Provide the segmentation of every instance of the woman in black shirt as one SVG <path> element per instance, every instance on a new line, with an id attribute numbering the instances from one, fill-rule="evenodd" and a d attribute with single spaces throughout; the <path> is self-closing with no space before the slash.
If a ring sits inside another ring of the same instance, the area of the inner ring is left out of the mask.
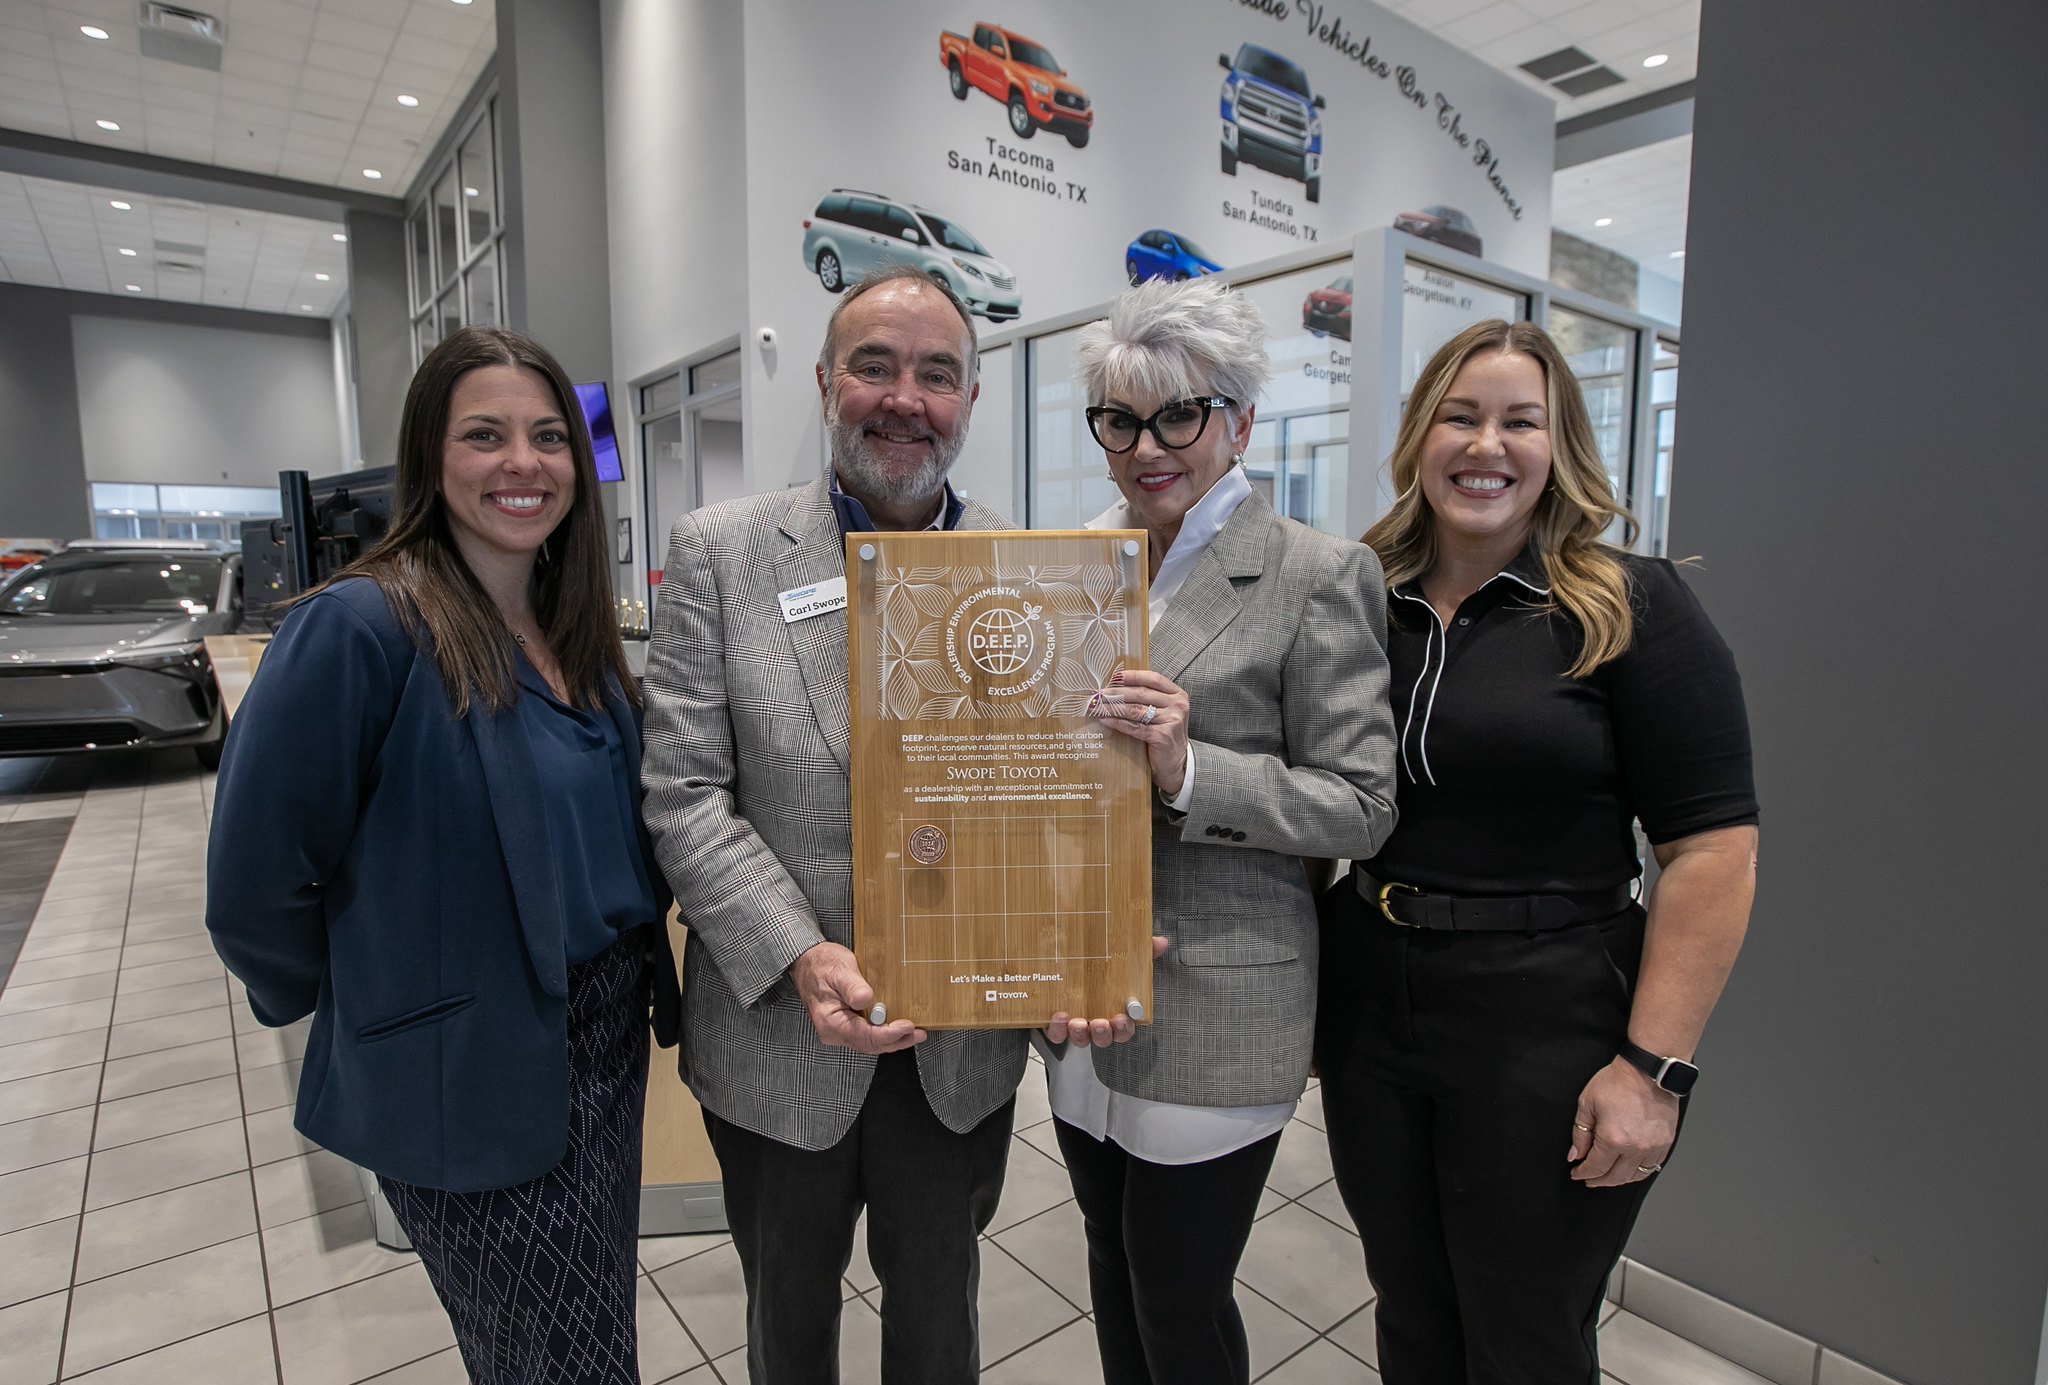
<path id="1" fill-rule="evenodd" d="M 1365 538 L 1381 558 L 1390 586 L 1388 650 L 1399 741 L 1399 822 L 1385 846 L 1326 897 L 1319 1051 L 1332 1160 L 1376 1289 L 1379 1366 L 1389 1385 L 1598 1380 L 1595 1331 L 1605 1281 L 1676 1134 L 1694 1049 L 1743 939 L 1753 889 L 1757 818 L 1746 716 L 1732 656 L 1671 564 L 1626 553 L 1598 537 L 1620 518 L 1577 383 L 1553 341 L 1533 324 L 1492 321 L 1469 328 L 1436 352 L 1412 393 L 1391 464 L 1399 500 Z M 1653 892 L 1639 904 L 1638 821 L 1662 869 Z"/>

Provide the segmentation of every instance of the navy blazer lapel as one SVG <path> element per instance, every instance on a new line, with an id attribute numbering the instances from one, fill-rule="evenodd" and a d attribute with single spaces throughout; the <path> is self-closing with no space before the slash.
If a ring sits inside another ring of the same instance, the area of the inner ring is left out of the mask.
<path id="1" fill-rule="evenodd" d="M 493 714 L 474 699 L 468 718 L 475 739 L 516 910 L 529 955 L 544 992 L 566 1000 L 568 992 L 564 926 L 560 882 L 549 840 L 539 773 L 532 746 L 516 704 Z M 637 750 L 637 735 L 630 740 Z"/>
<path id="2" fill-rule="evenodd" d="M 1196 562 L 1150 635 L 1151 668 L 1168 678 L 1179 681 L 1192 660 L 1239 616 L 1243 603 L 1231 579 L 1262 574 L 1272 506 L 1256 491 L 1244 499 Z"/>
<path id="3" fill-rule="evenodd" d="M 842 769 L 850 771 L 850 724 L 847 613 L 842 610 L 783 625 L 821 732 Z M 822 478 L 800 492 L 781 528 L 792 545 L 774 559 L 778 591 L 791 590 L 845 575 L 844 540 Z"/>

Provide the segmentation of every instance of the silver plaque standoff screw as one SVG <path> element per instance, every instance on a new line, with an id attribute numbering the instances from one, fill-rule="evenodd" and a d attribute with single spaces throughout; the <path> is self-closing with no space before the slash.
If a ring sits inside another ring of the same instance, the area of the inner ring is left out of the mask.
<path id="1" fill-rule="evenodd" d="M 868 1016 L 871 1025 L 879 1027 L 887 1023 L 887 1012 L 885 1004 L 877 1002 L 871 1009 Z"/>
<path id="2" fill-rule="evenodd" d="M 1124 542 L 1123 549 L 1124 554 L 1129 557 L 1134 557 L 1138 555 L 1139 549 L 1138 542 L 1134 539 L 1128 539 Z"/>
<path id="3" fill-rule="evenodd" d="M 858 555 L 864 561 L 873 561 L 877 554 L 874 545 L 863 543 L 858 550 Z"/>
<path id="4" fill-rule="evenodd" d="M 1136 998 L 1131 998 L 1124 1009 L 1128 1017 L 1135 1022 L 1143 1019 L 1145 1014 L 1145 1008 L 1142 1002 Z"/>

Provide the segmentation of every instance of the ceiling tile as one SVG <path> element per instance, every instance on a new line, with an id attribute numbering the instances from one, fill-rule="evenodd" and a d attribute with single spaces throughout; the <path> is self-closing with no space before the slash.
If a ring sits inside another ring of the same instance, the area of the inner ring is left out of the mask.
<path id="1" fill-rule="evenodd" d="M 323 8 L 315 22 L 313 40 L 315 45 L 336 44 L 382 55 L 389 52 L 397 35 L 397 26 L 372 24 L 334 14 Z"/>
<path id="2" fill-rule="evenodd" d="M 366 51 L 329 44 L 316 44 L 308 50 L 307 68 L 347 74 L 355 78 L 373 79 L 380 73 L 386 60 L 386 54 Z"/>
<path id="3" fill-rule="evenodd" d="M 395 28 L 405 21 L 409 12 L 416 8 L 409 0 L 323 0 L 321 11 L 354 19 Z"/>
<path id="4" fill-rule="evenodd" d="M 358 75 L 319 67 L 309 62 L 301 80 L 300 87 L 301 93 L 316 93 L 324 96 L 347 99 L 353 107 L 353 118 L 360 118 L 361 111 L 374 97 L 377 85 L 374 74 Z"/>
<path id="5" fill-rule="evenodd" d="M 402 37 L 392 52 L 393 57 L 439 72 L 452 73 L 460 69 L 469 56 L 469 46 L 449 43 L 417 35 L 407 34 Z"/>
<path id="6" fill-rule="evenodd" d="M 309 35 L 265 26 L 250 25 L 231 28 L 223 56 L 222 75 L 239 70 L 243 61 L 250 57 L 275 59 L 296 64 L 305 58 L 309 44 Z"/>

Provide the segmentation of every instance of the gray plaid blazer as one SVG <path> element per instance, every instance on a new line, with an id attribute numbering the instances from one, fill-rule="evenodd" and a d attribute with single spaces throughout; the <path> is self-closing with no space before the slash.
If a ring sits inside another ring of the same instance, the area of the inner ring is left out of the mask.
<path id="1" fill-rule="evenodd" d="M 821 1043 L 785 970 L 821 939 L 852 946 L 847 623 L 843 611 L 784 624 L 777 593 L 845 574 L 843 541 L 824 477 L 805 487 L 733 501 L 687 514 L 674 528 L 656 606 L 645 683 L 644 812 L 658 858 L 688 924 L 680 1072 L 705 1108 L 746 1129 L 810 1150 L 829 1148 L 849 1130 L 864 1101 L 876 1059 Z M 1011 1097 L 1022 1075 L 1027 1047 L 1021 1031 L 935 1033 L 915 1049 L 924 1090 L 940 1120 L 964 1133 Z M 992 510 L 967 500 L 959 528 L 1013 528 Z"/>
<path id="2" fill-rule="evenodd" d="M 1184 817 L 1155 802 L 1153 853 L 1155 929 L 1172 941 L 1154 973 L 1154 1021 L 1128 1043 L 1094 1051 L 1096 1072 L 1111 1089 L 1155 1101 L 1208 1106 L 1266 1105 L 1296 1099 L 1305 1088 L 1314 1027 L 1318 946 L 1316 912 L 1299 857 L 1370 858 L 1395 825 L 1395 740 L 1389 703 L 1383 572 L 1372 550 L 1281 518 L 1260 494 L 1243 501 L 1197 562 L 1151 634 L 1150 664 L 1189 693 L 1196 769 L 1194 793 Z"/>

